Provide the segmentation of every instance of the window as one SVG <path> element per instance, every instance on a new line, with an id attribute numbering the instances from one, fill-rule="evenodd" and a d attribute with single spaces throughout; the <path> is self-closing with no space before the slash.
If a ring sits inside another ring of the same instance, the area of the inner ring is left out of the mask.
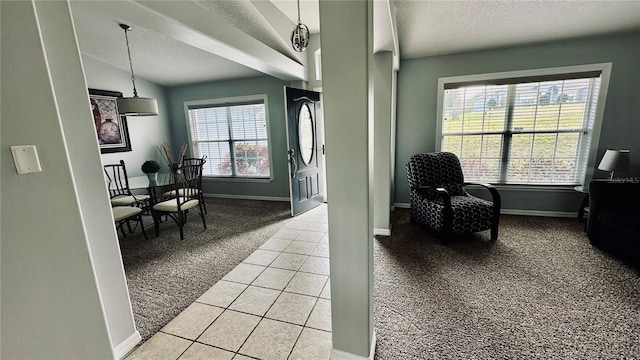
<path id="1" fill-rule="evenodd" d="M 185 109 L 187 113 L 190 144 L 195 157 L 207 156 L 207 161 L 203 170 L 203 176 L 221 177 L 270 178 L 271 173 L 268 131 L 267 101 L 266 95 L 249 97 L 185 102 Z"/>
<path id="2" fill-rule="evenodd" d="M 587 170 L 594 127 L 598 113 L 599 100 L 602 82 L 602 69 L 586 70 L 566 73 L 542 73 L 538 70 L 534 76 L 515 76 L 511 73 L 481 75 L 477 77 L 440 78 L 439 114 L 440 118 L 439 146 L 441 150 L 455 153 L 460 159 L 466 180 L 506 184 L 574 185 L 583 183 Z"/>

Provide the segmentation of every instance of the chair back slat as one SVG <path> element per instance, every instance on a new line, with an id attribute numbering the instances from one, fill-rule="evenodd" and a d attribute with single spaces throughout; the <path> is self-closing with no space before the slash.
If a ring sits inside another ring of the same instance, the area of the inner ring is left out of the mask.
<path id="1" fill-rule="evenodd" d="M 206 163 L 207 155 L 205 155 L 201 158 L 184 158 L 182 162 L 182 166 L 193 165 L 200 165 L 202 168 L 202 173 L 204 170 L 204 166 Z"/>
<path id="2" fill-rule="evenodd" d="M 201 158 L 184 158 L 182 162 L 182 166 L 193 165 L 203 165 L 207 162 L 206 161 L 207 156 L 205 155 Z"/>
<path id="3" fill-rule="evenodd" d="M 202 163 L 198 165 L 183 165 L 180 169 L 180 173 L 176 173 L 174 177 L 175 181 L 174 188 L 176 194 L 180 194 L 176 198 L 179 210 L 186 202 L 194 200 L 199 200 L 202 189 Z"/>
<path id="4" fill-rule="evenodd" d="M 127 196 L 131 195 L 129 187 L 125 164 L 122 159 L 118 164 L 109 164 L 103 166 L 109 190 L 110 198 L 121 196 Z"/>

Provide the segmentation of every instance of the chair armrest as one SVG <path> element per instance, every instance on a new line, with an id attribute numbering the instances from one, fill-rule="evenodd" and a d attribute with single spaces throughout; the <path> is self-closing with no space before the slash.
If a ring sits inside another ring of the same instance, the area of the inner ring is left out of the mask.
<path id="1" fill-rule="evenodd" d="M 443 213 L 443 229 L 448 232 L 452 227 L 453 215 L 453 211 L 451 201 L 451 197 L 448 191 L 444 188 L 425 185 L 426 186 L 412 186 L 410 191 L 428 191 L 442 199 Z"/>
<path id="2" fill-rule="evenodd" d="M 465 182 L 462 186 L 473 185 L 480 186 L 488 190 L 490 193 L 492 197 L 492 201 L 494 206 L 494 212 L 496 212 L 499 214 L 501 207 L 501 197 L 498 191 L 493 185 L 486 183 L 481 183 Z"/>
<path id="3" fill-rule="evenodd" d="M 429 186 L 430 185 L 425 185 L 421 186 L 411 187 L 412 190 L 431 190 L 442 196 L 445 196 L 450 197 L 450 196 L 448 192 L 445 188 Z"/>
<path id="4" fill-rule="evenodd" d="M 440 196 L 443 200 L 443 204 L 446 208 L 450 209 L 451 207 L 451 197 L 447 190 L 445 188 L 429 186 L 430 185 L 422 185 L 424 186 L 411 187 L 412 190 L 420 191 L 421 190 L 429 190 L 433 191 L 436 195 Z"/>

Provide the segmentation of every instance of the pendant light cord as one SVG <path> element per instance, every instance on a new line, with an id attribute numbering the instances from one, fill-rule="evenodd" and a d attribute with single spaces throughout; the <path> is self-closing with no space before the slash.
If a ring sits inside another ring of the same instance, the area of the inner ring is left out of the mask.
<path id="1" fill-rule="evenodd" d="M 300 16 L 300 0 L 297 0 L 297 5 L 298 17 L 298 21 L 299 25 L 301 23 Z"/>
<path id="2" fill-rule="evenodd" d="M 124 24 L 120 24 L 120 27 L 124 30 L 126 43 L 127 47 L 128 57 L 130 65 L 131 75 L 131 81 L 132 79 L 134 97 L 138 97 L 137 88 L 136 90 L 135 81 L 135 77 L 131 59 L 130 50 L 127 31 L 131 28 L 128 25 Z"/>

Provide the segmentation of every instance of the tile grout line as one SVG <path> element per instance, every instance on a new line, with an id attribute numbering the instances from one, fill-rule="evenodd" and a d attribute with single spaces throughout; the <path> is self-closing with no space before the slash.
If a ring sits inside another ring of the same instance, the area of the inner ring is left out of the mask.
<path id="1" fill-rule="evenodd" d="M 219 318 L 225 311 L 237 311 L 229 308 L 243 293 L 245 293 L 251 284 L 247 284 L 226 280 L 225 281 L 244 285 L 248 285 L 228 304 L 230 305 L 225 306 L 223 311 L 196 337 L 196 340 L 191 340 L 192 344 L 188 347 L 190 347 L 196 342 L 209 346 L 213 346 L 213 347 L 222 349 L 222 350 L 229 351 L 228 349 L 224 349 L 210 344 L 202 343 L 197 341 Z M 234 354 L 238 354 L 238 352 L 244 343 L 255 329 L 258 326 L 259 322 L 258 322 L 247 338 L 245 340 Z M 256 277 L 252 282 L 264 272 L 269 266 L 265 266 L 265 267 Z M 215 283 L 212 287 L 207 290 L 208 291 L 221 281 L 224 279 L 220 279 L 219 281 Z M 238 311 L 239 312 L 245 314 L 256 316 L 257 315 Z M 221 307 L 204 303 L 201 304 L 223 308 Z M 194 302 L 200 303 L 196 299 Z"/>
<path id="2" fill-rule="evenodd" d="M 242 343 L 238 348 L 238 350 L 234 353 L 242 355 L 245 355 L 240 353 L 240 351 L 247 341 L 255 331 L 264 318 L 264 316 L 262 316 L 250 333 L 247 335 Z M 261 273 L 252 280 L 250 284 L 247 285 L 247 288 L 242 292 L 244 293 L 249 286 L 253 286 L 251 284 L 256 281 L 256 279 L 270 266 L 266 266 Z M 277 300 L 277 297 L 272 304 L 269 307 L 265 313 L 266 316 L 266 314 Z M 229 304 L 230 307 L 237 299 L 237 297 L 234 301 Z M 231 310 L 228 307 L 227 308 L 227 310 Z M 280 251 L 280 254 L 282 254 L 282 251 Z M 279 294 L 278 297 L 279 298 L 281 294 Z M 232 310 L 230 311 L 234 311 L 236 310 Z"/>
<path id="3" fill-rule="evenodd" d="M 280 290 L 280 293 L 261 318 L 257 325 L 245 339 L 241 346 L 240 346 L 236 354 L 245 355 L 240 353 L 240 351 L 247 341 L 255 331 L 259 325 L 263 321 L 261 320 L 267 319 L 272 321 L 276 321 L 296 326 L 300 326 L 301 328 L 300 332 L 293 343 L 291 349 L 288 354 L 286 358 L 288 359 L 291 355 L 305 327 L 305 325 L 311 315 L 311 313 L 320 299 L 319 295 L 317 296 L 313 296 L 315 299 L 314 306 L 309 314 L 303 325 L 296 324 L 286 321 L 268 318 L 267 315 L 281 296 L 285 292 L 297 295 L 305 296 L 309 296 L 309 295 L 290 292 L 285 290 L 291 282 L 297 273 L 302 272 L 298 269 L 304 264 L 304 262 L 297 270 L 283 269 L 281 270 L 287 270 L 294 271 L 294 273 L 282 290 Z M 261 287 L 256 285 L 252 285 L 259 276 L 259 275 L 247 286 Z M 269 265 L 260 273 L 265 272 L 267 268 L 280 269 Z M 324 288 L 328 279 L 324 283 L 322 288 Z M 308 257 L 305 260 L 305 263 L 310 255 L 304 255 Z M 285 253 L 284 250 L 279 253 L 281 254 Z M 313 248 L 317 247 L 318 242 Z M 292 238 L 291 241 L 296 241 Z M 291 239 L 283 239 L 285 240 L 289 240 Z M 297 254 L 299 255 L 303 255 L 305 254 Z M 273 263 L 274 259 L 270 264 Z M 322 275 L 325 276 L 327 275 Z M 276 289 L 271 289 L 274 290 Z M 251 314 L 254 315 L 256 314 Z"/>
<path id="4" fill-rule="evenodd" d="M 178 359 L 186 353 L 195 343 L 233 353 L 233 357 L 239 355 L 257 359 L 250 355 L 241 354 L 240 351 L 247 341 L 255 331 L 261 322 L 266 319 L 302 328 L 293 343 L 286 358 L 290 358 L 305 328 L 326 332 L 326 330 L 318 329 L 314 327 L 306 326 L 312 313 L 317 307 L 320 300 L 325 298 L 321 297 L 324 290 L 331 276 L 320 273 L 299 270 L 305 265 L 310 257 L 323 258 L 329 257 L 311 255 L 320 245 L 325 243 L 321 240 L 328 234 L 328 225 L 326 231 L 304 230 L 312 224 L 320 224 L 329 225 L 323 222 L 307 221 L 302 220 L 299 222 L 307 222 L 305 228 L 301 229 L 292 229 L 284 227 L 277 231 L 280 231 L 284 229 L 298 231 L 296 238 L 302 233 L 306 232 L 322 234 L 320 240 L 316 241 L 312 241 L 300 239 L 286 239 L 278 238 L 273 236 L 264 242 L 274 239 L 288 241 L 290 243 L 281 250 L 263 249 L 259 248 L 255 250 L 261 250 L 278 253 L 276 257 L 269 261 L 267 265 L 257 264 L 242 261 L 240 262 L 245 264 L 264 267 L 253 279 L 249 284 L 243 283 L 222 278 L 208 289 L 208 291 L 221 281 L 244 285 L 247 286 L 224 307 L 198 301 L 197 299 L 191 302 L 222 309 L 222 312 L 213 319 L 209 325 L 192 340 L 182 336 L 173 334 L 160 330 L 158 332 L 192 342 L 176 359 Z M 221 347 L 197 341 L 220 317 L 226 311 L 233 311 L 244 314 L 260 317 L 260 319 L 243 341 L 236 351 L 230 351 Z M 280 298 L 283 293 L 305 296 L 314 298 L 314 304 L 302 325 L 286 321 L 270 318 L 266 316 Z M 241 295 L 245 293 L 250 286 L 272 290 L 280 291 L 277 297 L 262 316 L 229 308 Z M 298 273 L 317 275 L 327 277 L 319 294 L 315 296 L 285 290 L 290 284 L 293 279 Z M 269 268 L 273 269 L 293 271 L 294 273 L 284 286 L 282 290 L 252 284 Z M 281 254 L 289 254 L 305 256 L 305 258 L 301 265 L 295 270 L 271 266 Z M 286 252 L 285 249 L 291 245 L 295 241 L 314 244 L 309 254 Z M 327 215 L 312 215 L 320 217 Z"/>

